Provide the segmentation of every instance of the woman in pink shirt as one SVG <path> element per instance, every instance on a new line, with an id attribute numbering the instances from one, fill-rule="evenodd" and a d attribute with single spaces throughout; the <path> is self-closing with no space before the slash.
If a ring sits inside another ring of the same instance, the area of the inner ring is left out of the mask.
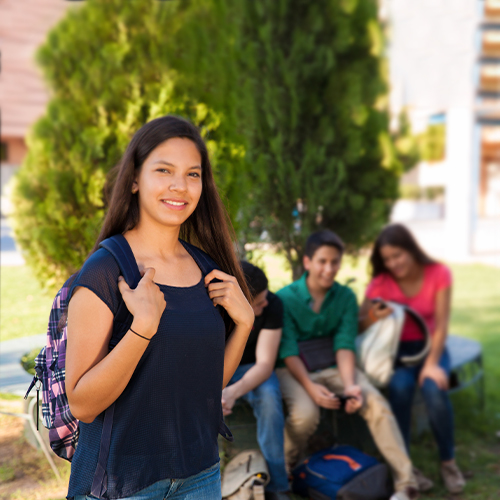
<path id="1" fill-rule="evenodd" d="M 372 279 L 367 288 L 365 298 L 360 310 L 360 324 L 362 329 L 390 314 L 392 310 L 382 302 L 373 303 L 374 298 L 410 306 L 424 318 L 432 337 L 431 351 L 420 366 L 406 367 L 398 361 L 400 357 L 415 354 L 421 351 L 424 345 L 424 338 L 416 323 L 408 316 L 404 324 L 394 374 L 388 386 L 388 397 L 409 451 L 412 400 L 418 383 L 426 405 L 431 427 L 438 446 L 441 463 L 441 472 L 445 485 L 450 492 L 457 493 L 463 490 L 465 481 L 455 462 L 453 412 L 447 392 L 450 372 L 450 358 L 445 346 L 450 314 L 452 275 L 449 268 L 426 255 L 407 228 L 400 224 L 393 224 L 386 227 L 377 238 L 371 255 Z M 415 469 L 415 473 L 421 492 L 431 488 L 432 482 Z"/>

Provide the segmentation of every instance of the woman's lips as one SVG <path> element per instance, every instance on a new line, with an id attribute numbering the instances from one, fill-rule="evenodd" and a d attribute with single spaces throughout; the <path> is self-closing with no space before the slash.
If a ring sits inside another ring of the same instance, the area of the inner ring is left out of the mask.
<path id="1" fill-rule="evenodd" d="M 169 209 L 177 211 L 181 211 L 185 209 L 187 205 L 187 202 L 178 200 L 161 200 L 163 204 L 169 208 Z"/>

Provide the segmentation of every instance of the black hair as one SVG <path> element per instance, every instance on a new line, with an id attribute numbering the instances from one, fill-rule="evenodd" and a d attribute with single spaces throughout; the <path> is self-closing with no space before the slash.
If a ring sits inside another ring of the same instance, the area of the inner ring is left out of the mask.
<path id="1" fill-rule="evenodd" d="M 241 261 L 240 263 L 247 284 L 249 288 L 253 298 L 268 288 L 268 280 L 265 274 L 261 269 L 254 265 L 246 261 Z"/>
<path id="2" fill-rule="evenodd" d="M 408 228 L 401 224 L 392 224 L 385 227 L 378 236 L 375 242 L 370 259 L 372 270 L 372 278 L 384 273 L 389 272 L 384 263 L 381 253 L 381 247 L 385 245 L 401 248 L 410 253 L 415 261 L 421 265 L 436 264 L 435 260 L 428 256 L 420 246 Z"/>
<path id="3" fill-rule="evenodd" d="M 312 259 L 315 253 L 320 247 L 325 246 L 330 246 L 335 248 L 339 251 L 341 255 L 344 253 L 345 247 L 344 243 L 337 234 L 330 230 L 323 230 L 312 233 L 309 237 L 306 242 L 304 255 L 311 259 Z"/>

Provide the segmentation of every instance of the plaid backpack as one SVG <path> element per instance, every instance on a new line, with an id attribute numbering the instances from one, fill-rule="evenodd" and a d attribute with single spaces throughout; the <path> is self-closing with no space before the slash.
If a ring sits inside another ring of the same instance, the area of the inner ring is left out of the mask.
<path id="1" fill-rule="evenodd" d="M 35 360 L 35 375 L 25 396 L 25 399 L 35 385 L 37 392 L 37 402 L 39 389 L 42 388 L 42 420 L 45 427 L 49 429 L 49 439 L 52 450 L 61 458 L 71 461 L 77 445 L 79 434 L 79 421 L 71 414 L 65 388 L 65 366 L 67 335 L 67 311 L 71 288 L 78 274 L 74 274 L 66 281 L 55 297 L 50 313 L 46 339 L 46 346 L 42 348 Z M 110 252 L 118 263 L 121 273 L 131 288 L 135 288 L 141 278 L 136 262 L 125 238 L 121 234 L 102 241 L 100 246 Z M 122 300 L 114 320 L 123 334 L 130 325 L 132 318 Z M 115 328 L 110 343 L 110 350 L 116 345 Z M 37 429 L 38 427 L 38 410 L 37 412 Z"/>
<path id="2" fill-rule="evenodd" d="M 67 308 L 67 300 L 71 285 L 75 278 L 76 274 L 67 280 L 57 294 L 51 308 L 47 333 L 46 344 L 35 359 L 35 375 L 25 396 L 25 400 L 32 389 L 36 385 L 37 395 L 37 430 L 39 413 L 38 409 L 39 391 L 42 387 L 42 417 L 44 426 L 49 429 L 49 438 L 51 447 L 58 456 L 70 461 L 74 453 L 79 434 L 78 421 L 71 415 L 65 391 L 65 358 L 67 334 L 66 330 Z"/>

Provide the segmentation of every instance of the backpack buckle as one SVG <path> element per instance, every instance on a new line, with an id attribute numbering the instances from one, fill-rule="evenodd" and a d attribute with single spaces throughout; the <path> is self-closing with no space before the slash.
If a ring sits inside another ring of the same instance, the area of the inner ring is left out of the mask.
<path id="1" fill-rule="evenodd" d="M 40 380 L 36 374 L 33 378 L 32 382 L 31 382 L 29 387 L 24 397 L 24 399 L 28 399 L 27 398 L 32 389 L 39 380 L 40 382 Z M 36 389 L 39 390 L 39 389 L 40 388 Z"/>

